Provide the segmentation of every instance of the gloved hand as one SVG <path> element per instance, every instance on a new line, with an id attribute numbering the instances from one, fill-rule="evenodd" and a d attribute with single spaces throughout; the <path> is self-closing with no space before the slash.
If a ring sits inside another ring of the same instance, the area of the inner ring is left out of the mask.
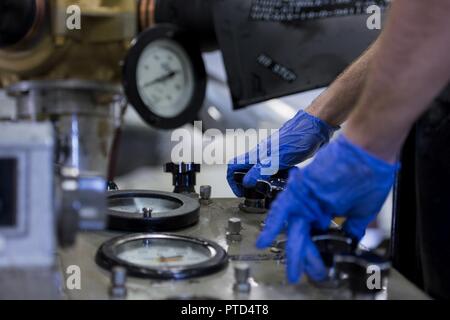
<path id="1" fill-rule="evenodd" d="M 268 180 L 271 175 L 261 175 L 261 169 L 270 165 L 270 162 L 273 157 L 278 157 L 279 165 L 279 170 L 287 169 L 307 159 L 316 153 L 319 148 L 328 142 L 331 137 L 338 127 L 332 127 L 320 119 L 309 114 L 303 111 L 299 111 L 296 116 L 284 124 L 279 131 L 279 148 L 275 148 L 275 154 L 271 154 L 271 141 L 270 137 L 249 152 L 231 160 L 228 165 L 227 178 L 229 184 L 236 196 L 243 197 L 243 190 L 236 183 L 233 178 L 233 174 L 238 171 L 248 171 L 244 179 L 243 183 L 245 187 L 253 187 L 259 179 L 264 180 Z M 268 152 L 262 152 L 264 155 L 259 155 L 262 144 L 265 144 Z M 257 160 L 257 163 L 250 163 L 253 159 Z"/>
<path id="2" fill-rule="evenodd" d="M 313 280 L 323 280 L 326 276 L 326 270 L 316 246 L 311 242 L 310 229 L 327 230 L 333 217 L 347 217 L 343 229 L 349 235 L 359 240 L 362 238 L 368 225 L 376 216 L 380 210 L 394 182 L 396 172 L 399 166 L 390 164 L 369 154 L 361 148 L 351 143 L 346 137 L 342 135 L 319 152 L 311 164 L 301 170 L 291 170 L 286 190 L 278 196 L 272 205 L 270 212 L 266 220 L 265 227 L 257 241 L 257 247 L 262 248 L 269 247 L 286 225 L 288 238 L 286 247 L 287 263 L 287 274 L 289 282 L 296 283 L 305 271 Z"/>

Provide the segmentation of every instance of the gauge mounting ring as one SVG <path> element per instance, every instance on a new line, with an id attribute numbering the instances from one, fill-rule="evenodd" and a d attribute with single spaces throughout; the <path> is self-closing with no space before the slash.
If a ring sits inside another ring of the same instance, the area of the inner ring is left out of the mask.
<path id="1" fill-rule="evenodd" d="M 121 266 L 127 269 L 128 275 L 142 278 L 146 278 L 164 280 L 178 280 L 196 277 L 205 276 L 219 271 L 226 267 L 228 263 L 228 256 L 225 250 L 221 246 L 214 242 L 200 238 L 189 237 L 180 235 L 147 233 L 120 236 L 107 241 L 97 250 L 96 260 L 97 264 L 105 269 L 110 270 L 116 266 Z M 208 251 L 211 255 L 209 259 L 199 263 L 183 266 L 172 266 L 152 267 L 135 264 L 120 258 L 121 247 L 126 247 L 126 244 L 136 241 L 149 242 L 157 240 L 172 241 L 185 243 L 188 246 L 197 246 Z"/>
<path id="2" fill-rule="evenodd" d="M 203 105 L 206 92 L 206 86 L 207 80 L 205 67 L 200 46 L 194 34 L 185 31 L 171 24 L 157 24 L 141 33 L 133 42 L 131 47 L 123 63 L 122 78 L 122 83 L 126 97 L 130 103 L 145 122 L 151 126 L 163 129 L 174 129 L 191 122 L 197 119 L 199 111 Z M 152 106 L 146 104 L 140 94 L 138 82 L 138 75 L 139 60 L 144 53 L 147 47 L 159 40 L 166 40 L 171 41 L 180 47 L 184 52 L 189 61 L 193 74 L 193 91 L 186 104 L 178 114 L 170 116 L 164 116 L 152 110 Z"/>
<path id="3" fill-rule="evenodd" d="M 107 196 L 108 206 L 108 229 L 112 230 L 134 232 L 167 231 L 172 231 L 182 229 L 193 225 L 198 222 L 200 205 L 198 201 L 182 194 L 178 194 L 160 191 L 136 190 L 120 190 L 116 191 L 109 191 Z M 138 208 L 132 212 L 118 209 L 121 203 L 136 203 L 136 199 L 144 199 L 154 201 L 156 206 L 163 207 L 156 211 L 156 207 L 150 208 L 145 207 Z M 166 203 L 166 210 L 164 207 Z"/>

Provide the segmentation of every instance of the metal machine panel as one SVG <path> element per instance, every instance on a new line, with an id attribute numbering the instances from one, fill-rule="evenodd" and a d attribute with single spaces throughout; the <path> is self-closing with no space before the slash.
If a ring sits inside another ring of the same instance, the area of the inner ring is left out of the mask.
<path id="1" fill-rule="evenodd" d="M 7 267 L 48 267 L 54 265 L 54 257 L 55 243 L 53 235 L 55 233 L 53 199 L 53 131 L 51 125 L 47 123 L 40 124 L 26 123 L 1 123 L 0 128 L 0 255 L 0 268 Z"/>
<path id="2" fill-rule="evenodd" d="M 126 285 L 128 294 L 126 298 L 131 300 L 166 299 L 241 299 L 245 300 L 274 299 L 298 300 L 309 299 L 349 299 L 353 298 L 348 290 L 319 288 L 307 281 L 305 276 L 299 285 L 288 285 L 285 275 L 285 263 L 280 254 L 272 249 L 258 250 L 255 246 L 256 239 L 260 232 L 262 222 L 266 216 L 262 214 L 250 214 L 240 211 L 238 206 L 242 199 L 211 199 L 210 204 L 202 204 L 200 211 L 200 220 L 198 224 L 172 234 L 195 237 L 200 237 L 213 241 L 223 247 L 227 251 L 230 261 L 226 268 L 218 272 L 200 277 L 183 280 L 170 280 L 148 279 L 129 276 Z M 70 266 L 77 265 L 81 271 L 81 288 L 74 290 L 65 287 L 64 293 L 67 299 L 110 299 L 111 273 L 96 265 L 95 258 L 97 250 L 104 242 L 125 233 L 111 232 L 87 232 L 79 235 L 77 243 L 74 247 L 58 251 L 61 270 L 65 270 Z M 386 289 L 381 293 L 380 298 L 395 299 L 428 299 L 427 295 L 423 293 L 396 271 L 392 269 Z M 251 290 L 247 293 L 235 292 L 234 287 L 235 282 L 234 267 L 239 263 L 247 263 L 250 268 L 250 280 Z M 242 222 L 242 239 L 238 241 L 231 241 L 227 240 L 228 220 L 233 217 L 240 218 Z"/>

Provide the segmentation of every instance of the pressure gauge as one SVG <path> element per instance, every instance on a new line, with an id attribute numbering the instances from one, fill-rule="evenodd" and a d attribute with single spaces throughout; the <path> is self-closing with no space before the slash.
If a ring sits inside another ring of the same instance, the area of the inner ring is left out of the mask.
<path id="1" fill-rule="evenodd" d="M 188 227 L 197 223 L 199 218 L 199 210 L 200 206 L 198 201 L 190 197 L 180 194 L 158 191 L 134 190 L 119 190 L 117 191 L 109 191 L 107 200 L 108 210 L 107 214 L 108 218 L 108 228 L 112 230 L 135 232 L 164 231 L 172 231 Z"/>
<path id="2" fill-rule="evenodd" d="M 200 49 L 192 35 L 181 31 L 170 25 L 159 25 L 142 32 L 132 46 L 125 60 L 123 74 L 123 84 L 127 98 L 141 116 L 148 124 L 161 128 L 175 128 L 196 119 L 198 112 L 202 106 L 205 94 L 206 82 L 206 72 Z"/>
<path id="3" fill-rule="evenodd" d="M 228 261 L 227 255 L 224 249 L 217 244 L 213 242 L 202 239 L 176 235 L 162 234 L 147 234 L 143 233 L 123 236 L 109 240 L 101 246 L 97 253 L 96 261 L 101 266 L 105 268 L 110 269 L 115 266 L 122 266 L 126 268 L 129 274 L 133 276 L 160 279 L 183 279 L 210 274 L 218 271 L 225 267 Z"/>

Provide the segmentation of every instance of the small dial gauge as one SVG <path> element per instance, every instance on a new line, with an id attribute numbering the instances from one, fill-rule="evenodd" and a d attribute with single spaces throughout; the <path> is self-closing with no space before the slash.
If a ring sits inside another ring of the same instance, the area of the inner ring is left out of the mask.
<path id="1" fill-rule="evenodd" d="M 189 58 L 180 45 L 173 41 L 167 40 L 157 40 L 150 44 L 143 52 L 138 62 L 137 73 L 138 90 L 140 96 L 147 106 L 151 106 L 153 112 L 159 116 L 168 118 L 178 116 L 189 103 L 194 91 L 194 73 L 192 65 Z"/>
<path id="2" fill-rule="evenodd" d="M 202 239 L 183 236 L 163 234 L 133 234 L 112 239 L 103 244 L 98 251 L 96 259 L 98 264 L 103 267 L 109 269 L 118 265 L 125 267 L 130 275 L 141 277 L 160 279 L 181 279 L 206 275 L 220 270 L 226 266 L 228 260 L 227 255 L 223 248 L 213 242 Z"/>
<path id="3" fill-rule="evenodd" d="M 145 121 L 151 125 L 163 128 L 174 128 L 194 120 L 203 103 L 206 85 L 206 75 L 200 49 L 191 35 L 184 33 L 169 25 L 164 25 L 151 28 L 143 32 L 136 40 L 125 59 L 123 81 L 125 92 L 129 101 Z"/>

